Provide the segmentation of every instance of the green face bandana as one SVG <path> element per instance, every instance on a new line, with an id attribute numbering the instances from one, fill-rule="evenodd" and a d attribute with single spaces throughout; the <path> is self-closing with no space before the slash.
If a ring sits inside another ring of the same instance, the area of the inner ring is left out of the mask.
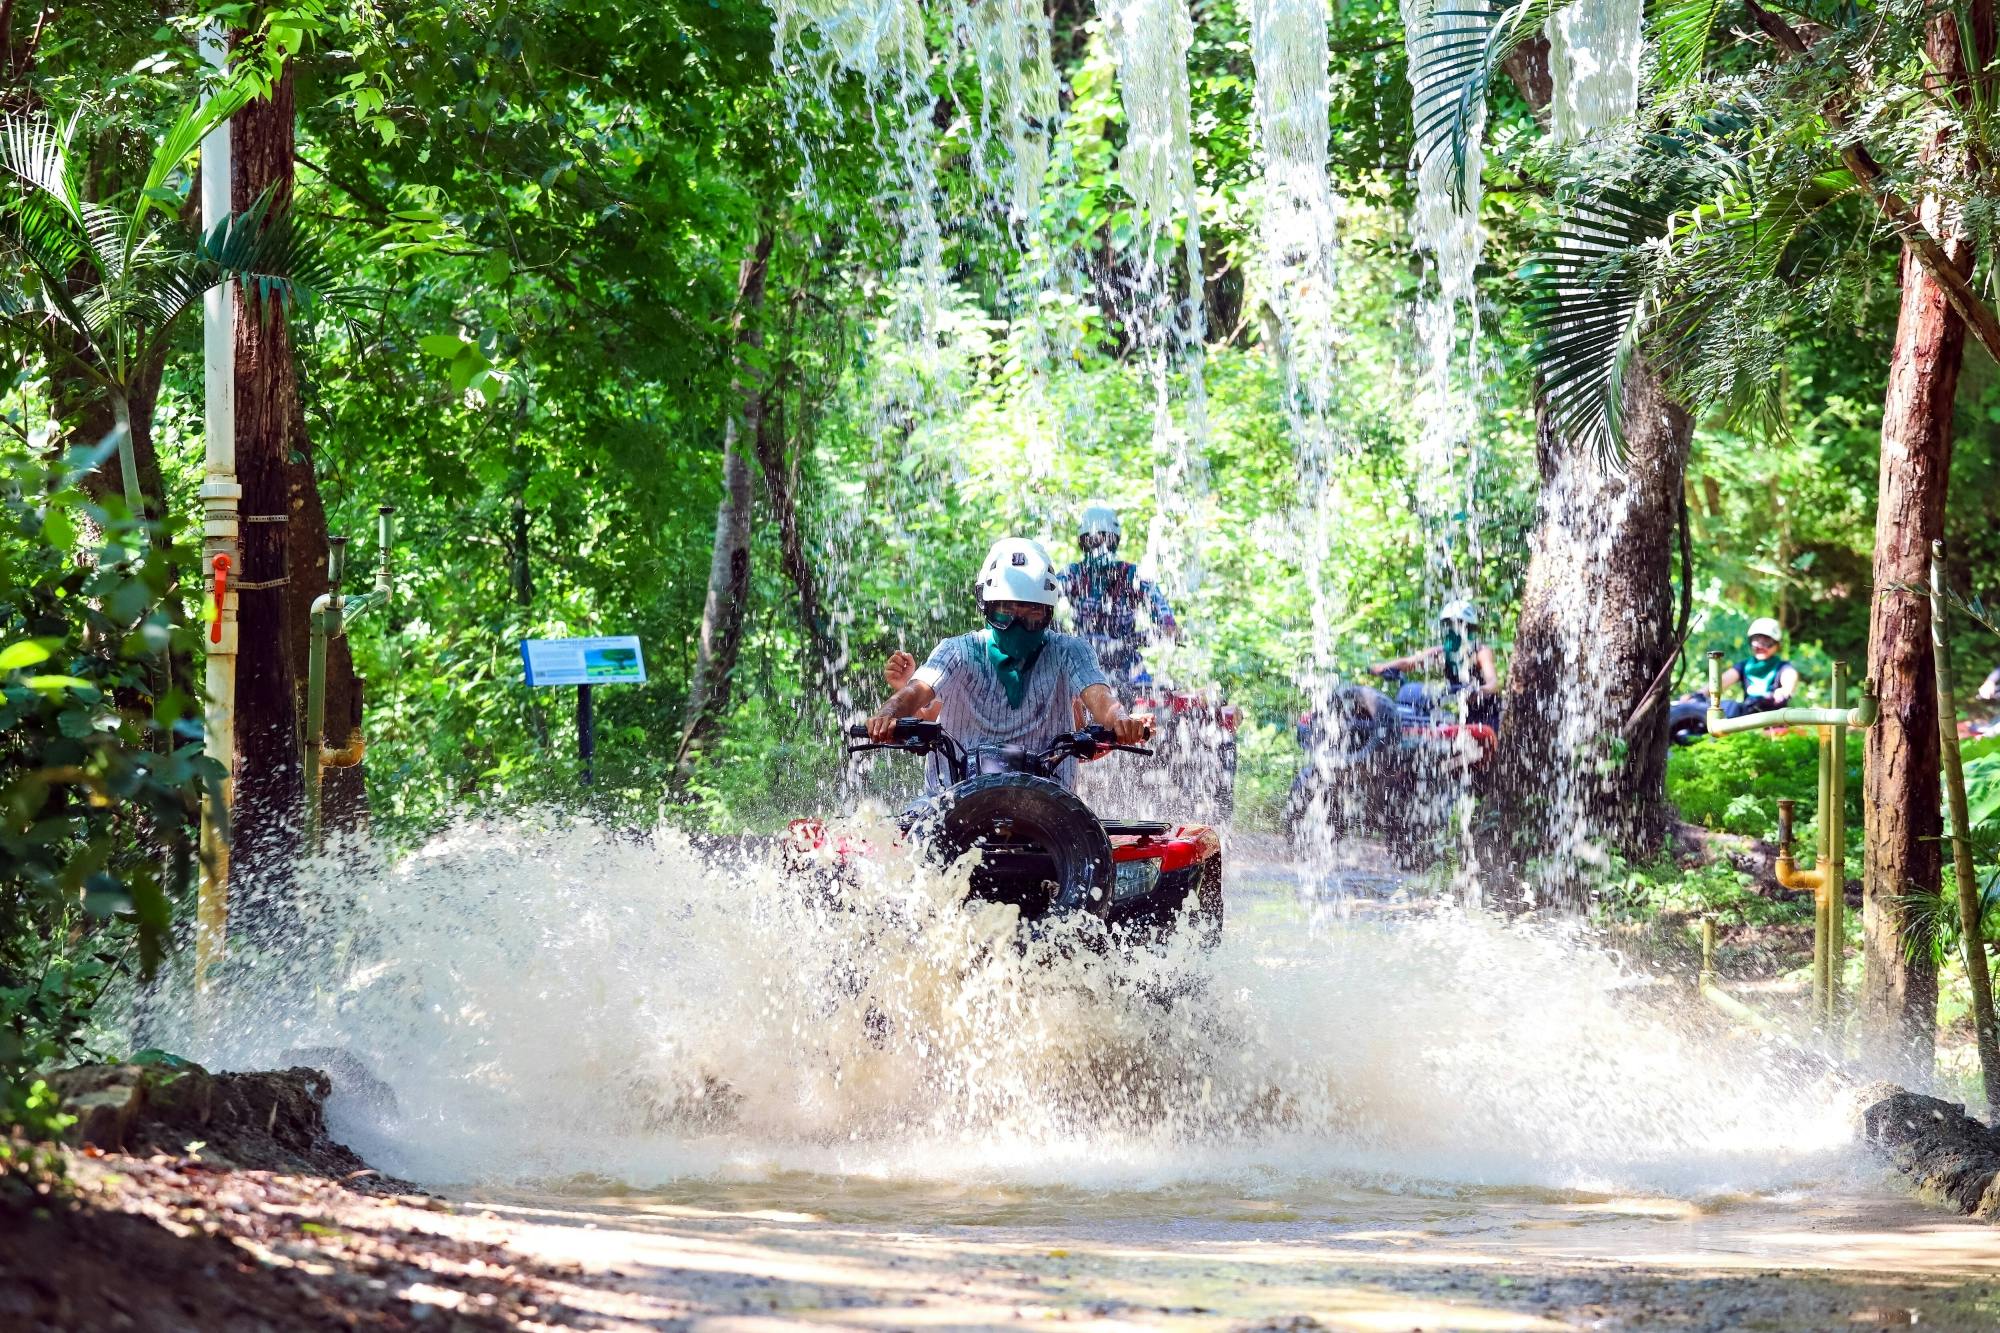
<path id="1" fill-rule="evenodd" d="M 1047 625 L 1030 629 L 1019 624 L 1016 618 L 1007 616 L 989 617 L 987 635 L 988 658 L 1005 692 L 1010 709 L 1018 709 L 1023 702 L 1027 677 L 1039 655 L 1047 632 Z"/>

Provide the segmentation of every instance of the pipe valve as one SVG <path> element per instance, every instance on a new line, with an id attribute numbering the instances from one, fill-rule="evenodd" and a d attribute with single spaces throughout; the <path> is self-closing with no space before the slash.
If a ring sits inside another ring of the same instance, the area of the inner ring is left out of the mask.
<path id="1" fill-rule="evenodd" d="M 227 592 L 227 578 L 232 565 L 231 557 L 225 553 L 218 553 L 213 558 L 213 596 L 215 611 L 210 633 L 210 643 L 219 645 L 222 641 L 224 608 Z"/>
<path id="2" fill-rule="evenodd" d="M 1794 835 L 1795 800 L 1790 798 L 1782 798 L 1777 801 L 1778 813 L 1777 840 L 1781 855 L 1790 856 Z"/>
<path id="3" fill-rule="evenodd" d="M 330 590 L 337 592 L 344 578 L 348 538 L 344 536 L 330 536 L 328 540 L 328 580 Z"/>

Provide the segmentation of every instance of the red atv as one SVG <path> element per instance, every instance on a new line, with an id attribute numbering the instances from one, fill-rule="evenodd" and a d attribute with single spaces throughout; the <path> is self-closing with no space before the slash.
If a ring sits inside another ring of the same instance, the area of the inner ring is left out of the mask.
<path id="1" fill-rule="evenodd" d="M 1321 829 L 1337 839 L 1357 832 L 1383 837 L 1400 860 L 1418 863 L 1434 835 L 1442 830 L 1466 777 L 1488 764 L 1498 742 L 1495 727 L 1483 722 L 1463 722 L 1452 709 L 1398 701 L 1366 685 L 1337 688 L 1325 714 L 1305 713 L 1296 731 L 1306 756 L 1283 811 L 1285 830 L 1295 842 L 1310 843 Z M 1390 684 L 1400 684 L 1400 673 L 1389 673 Z"/>
<path id="2" fill-rule="evenodd" d="M 890 743 L 867 742 L 865 727 L 852 727 L 849 734 L 867 743 L 849 746 L 849 754 L 888 749 L 918 756 L 941 755 L 951 784 L 944 792 L 918 800 L 898 822 L 906 837 L 922 845 L 928 855 L 945 864 L 972 850 L 982 855 L 971 879 L 970 897 L 1015 905 L 1030 928 L 1054 918 L 1094 918 L 1115 941 L 1142 945 L 1166 939 L 1184 911 L 1191 912 L 1206 944 L 1219 940 L 1223 917 L 1221 842 L 1212 827 L 1146 820 L 1101 820 L 1054 776 L 1064 763 L 1121 751 L 1151 756 L 1150 749 L 1117 744 L 1108 729 L 1092 726 L 1058 737 L 1039 754 L 1017 746 L 962 747 L 936 723 L 902 718 Z M 830 845 L 827 831 L 818 821 L 800 820 L 791 825 L 792 846 L 802 853 L 822 852 Z M 835 841 L 831 848 L 837 860 L 868 854 L 865 847 Z"/>
<path id="3" fill-rule="evenodd" d="M 1192 800 L 1201 816 L 1226 825 L 1233 820 L 1235 779 L 1238 765 L 1237 732 L 1241 714 L 1235 706 L 1221 702 L 1217 691 L 1168 690 L 1147 683 L 1138 687 L 1128 705 L 1133 713 L 1152 714 L 1156 731 L 1153 744 L 1161 759 L 1140 781 L 1170 786 L 1172 791 Z"/>

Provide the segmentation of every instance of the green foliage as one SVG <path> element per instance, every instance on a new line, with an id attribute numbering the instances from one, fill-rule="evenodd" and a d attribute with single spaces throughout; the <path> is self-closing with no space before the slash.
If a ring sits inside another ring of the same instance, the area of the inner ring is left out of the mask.
<path id="1" fill-rule="evenodd" d="M 1760 732 L 1709 738 L 1686 747 L 1675 747 L 1668 759 L 1668 795 L 1686 821 L 1718 831 L 1766 839 L 1775 838 L 1778 799 L 1797 800 L 1797 834 L 1803 846 L 1810 848 L 1810 830 L 1816 827 L 1819 742 L 1812 734 L 1797 731 L 1782 735 Z M 1850 827 L 1859 828 L 1862 746 L 1858 735 L 1849 738 L 1847 802 Z"/>
<path id="2" fill-rule="evenodd" d="M 1593 904 L 1593 913 L 1600 921 L 1647 922 L 1668 915 L 1707 915 L 1727 924 L 1762 924 L 1811 920 L 1811 898 L 1769 898 L 1755 892 L 1747 875 L 1721 860 L 1689 867 L 1667 860 L 1645 865 L 1618 864 L 1604 879 Z"/>
<path id="3" fill-rule="evenodd" d="M 86 474 L 105 460 L 101 451 L 53 462 L 12 452 L 0 456 L 0 788 L 0 1098 L 24 1108 L 18 1082 L 25 1072 L 67 1056 L 102 986 L 130 958 L 143 973 L 157 966 L 172 936 L 172 901 L 191 877 L 201 787 L 220 772 L 202 753 L 199 702 L 190 681 L 170 678 L 174 661 L 186 663 L 196 633 L 170 610 L 171 551 L 152 542 L 116 501 L 94 502 L 79 487 Z"/>
<path id="4" fill-rule="evenodd" d="M 59 1183 L 65 1171 L 62 1155 L 50 1144 L 75 1123 L 75 1118 L 60 1111 L 60 1098 L 44 1080 L 0 1079 L 0 1206 L 20 1204 L 22 1196 L 32 1197 Z"/>

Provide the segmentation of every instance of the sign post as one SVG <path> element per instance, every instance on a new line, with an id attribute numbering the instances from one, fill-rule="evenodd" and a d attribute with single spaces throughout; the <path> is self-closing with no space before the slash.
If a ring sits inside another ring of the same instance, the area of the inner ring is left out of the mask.
<path id="1" fill-rule="evenodd" d="M 580 783 L 588 788 L 594 781 L 594 747 L 593 686 L 616 683 L 645 683 L 646 676 L 641 645 L 636 635 L 521 641 L 526 684 L 532 687 L 576 686 L 577 690 L 576 714 Z"/>

